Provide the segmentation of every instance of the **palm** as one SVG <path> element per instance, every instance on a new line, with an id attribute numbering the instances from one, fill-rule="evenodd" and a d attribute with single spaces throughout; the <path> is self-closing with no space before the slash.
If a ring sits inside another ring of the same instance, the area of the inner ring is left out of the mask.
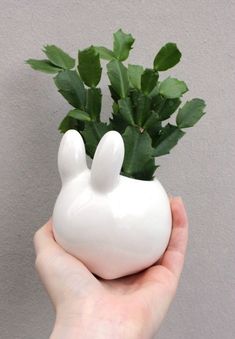
<path id="1" fill-rule="evenodd" d="M 128 319 L 133 320 L 137 323 L 143 322 L 145 328 L 149 330 L 149 334 L 153 334 L 159 326 L 166 313 L 175 291 L 177 283 L 177 275 L 164 265 L 165 265 L 169 257 L 174 254 L 171 250 L 164 255 L 161 261 L 165 264 L 157 264 L 137 274 L 113 280 L 104 280 L 94 276 L 87 269 L 82 263 L 76 261 L 76 271 L 79 264 L 79 269 L 76 276 L 72 268 L 71 273 L 76 278 L 73 282 L 70 278 L 70 289 L 75 288 L 74 299 L 78 298 L 78 304 L 81 296 L 80 292 L 76 296 L 76 290 L 81 291 L 82 285 L 86 285 L 86 292 L 91 299 L 95 309 L 99 309 L 100 316 L 104 318 L 111 315 L 115 318 L 120 317 L 123 319 Z M 145 336 L 150 338 L 150 335 Z"/>
<path id="2" fill-rule="evenodd" d="M 94 309 L 99 309 L 100 316 L 106 317 L 109 316 L 134 319 L 138 322 L 144 322 L 151 334 L 158 327 L 164 316 L 174 295 L 182 268 L 187 241 L 187 217 L 182 202 L 178 199 L 173 199 L 171 202 L 173 221 L 173 228 L 171 238 L 167 250 L 157 264 L 139 273 L 129 276 L 113 280 L 105 280 L 95 276 L 79 261 L 67 253 L 54 242 L 50 222 L 39 231 L 39 235 L 35 237 L 35 245 L 37 254 L 37 267 L 46 288 L 56 307 L 61 303 L 63 308 L 65 303 L 70 303 L 80 307 L 83 300 L 89 300 L 93 305 Z M 65 296 L 63 301 L 62 295 Z"/>

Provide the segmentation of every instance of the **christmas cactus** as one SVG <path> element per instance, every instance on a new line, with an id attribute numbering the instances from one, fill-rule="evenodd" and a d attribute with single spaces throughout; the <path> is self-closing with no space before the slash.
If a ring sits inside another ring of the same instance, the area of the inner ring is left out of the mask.
<path id="1" fill-rule="evenodd" d="M 194 126 L 204 114 L 205 102 L 201 99 L 195 98 L 181 105 L 181 98 L 188 90 L 186 83 L 173 77 L 168 77 L 160 80 L 159 74 L 175 66 L 180 60 L 181 54 L 175 43 L 170 42 L 163 46 L 156 55 L 150 68 L 145 68 L 140 65 L 126 63 L 135 40 L 131 34 L 126 34 L 120 28 L 113 36 L 113 50 L 99 46 L 91 46 L 83 50 L 78 50 L 78 56 L 76 60 L 54 45 L 46 45 L 43 50 L 47 58 L 42 60 L 30 59 L 26 61 L 33 69 L 51 74 L 55 74 L 54 81 L 59 93 L 65 98 L 72 107 L 60 124 L 59 129 L 63 134 L 70 129 L 74 129 L 80 132 L 84 140 L 87 155 L 93 158 L 97 146 L 101 138 L 107 131 L 116 130 L 122 135 L 125 146 L 125 154 L 121 175 L 143 180 L 152 180 L 156 169 L 155 158 L 168 154 L 185 133 L 185 129 Z M 102 92 L 99 86 L 102 73 L 101 62 L 106 61 L 107 74 L 110 82 L 109 87 L 112 100 L 112 112 L 108 122 L 101 121 L 100 117 L 102 104 Z M 175 113 L 175 125 L 167 121 Z"/>

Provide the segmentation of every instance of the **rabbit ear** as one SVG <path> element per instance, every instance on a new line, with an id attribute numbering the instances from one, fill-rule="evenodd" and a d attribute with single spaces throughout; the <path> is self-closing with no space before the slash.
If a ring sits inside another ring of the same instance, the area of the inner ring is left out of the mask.
<path id="1" fill-rule="evenodd" d="M 80 134 L 75 130 L 70 129 L 66 132 L 63 137 L 60 144 L 58 155 L 58 166 L 62 182 L 63 183 L 69 179 L 72 178 L 87 169 L 85 149 L 83 140 Z"/>
<path id="2" fill-rule="evenodd" d="M 102 191 L 108 191 L 114 188 L 118 182 L 119 176 L 123 161 L 124 157 L 124 145 L 123 140 L 121 136 L 118 132 L 114 131 L 109 131 L 103 136 L 98 145 L 96 150 L 92 164 L 91 171 L 91 182 L 94 187 Z"/>

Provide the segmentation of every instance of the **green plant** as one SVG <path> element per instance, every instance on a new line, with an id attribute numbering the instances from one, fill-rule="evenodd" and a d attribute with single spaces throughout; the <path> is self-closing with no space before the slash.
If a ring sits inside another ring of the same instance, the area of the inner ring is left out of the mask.
<path id="1" fill-rule="evenodd" d="M 121 133 L 125 144 L 125 156 L 121 174 L 126 176 L 144 180 L 151 180 L 157 167 L 155 163 L 155 158 L 169 153 L 185 133 L 182 129 L 194 126 L 197 121 L 204 115 L 205 102 L 201 99 L 196 98 L 188 101 L 181 107 L 181 97 L 189 90 L 185 82 L 169 77 L 163 80 L 159 81 L 159 73 L 176 65 L 180 60 L 181 54 L 175 43 L 168 43 L 160 49 L 154 59 L 152 68 L 145 68 L 140 65 L 129 64 L 125 66 L 123 62 L 127 59 L 134 43 L 134 39 L 131 34 L 126 34 L 120 28 L 113 36 L 113 49 L 97 46 L 91 46 L 83 50 L 79 50 L 77 62 L 61 49 L 53 45 L 46 45 L 43 51 L 48 59 L 39 60 L 31 59 L 26 61 L 33 69 L 47 73 L 56 74 L 54 81 L 59 92 L 73 108 L 68 113 L 59 126 L 59 130 L 63 133 L 72 128 L 78 130 L 83 136 L 87 153 L 92 159 L 98 142 L 105 133 L 110 130 L 115 130 Z M 97 87 L 100 81 L 102 72 L 101 59 L 107 60 L 107 72 L 110 83 L 109 88 L 113 102 L 112 109 L 112 116 L 107 123 L 100 120 L 102 97 L 101 89 Z M 176 124 L 172 124 L 167 121 L 177 109 Z"/>

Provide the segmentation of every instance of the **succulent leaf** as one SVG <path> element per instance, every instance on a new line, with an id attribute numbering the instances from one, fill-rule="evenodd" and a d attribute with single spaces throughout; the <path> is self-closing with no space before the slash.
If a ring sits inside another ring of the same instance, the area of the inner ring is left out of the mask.
<path id="1" fill-rule="evenodd" d="M 157 71 L 164 71 L 174 66 L 179 62 L 181 57 L 181 53 L 177 47 L 178 46 L 174 43 L 171 43 L 169 42 L 161 48 L 159 52 L 157 54 L 154 60 L 154 69 Z"/>
<path id="2" fill-rule="evenodd" d="M 113 34 L 114 41 L 113 44 L 113 52 L 115 56 L 118 60 L 123 61 L 127 59 L 129 55 L 129 53 L 135 40 L 132 36 L 131 34 L 127 34 L 122 31 L 120 28 L 118 31 Z"/>
<path id="3" fill-rule="evenodd" d="M 76 108 L 84 109 L 85 103 L 85 90 L 84 85 L 76 71 L 66 70 L 60 72 L 54 77 L 54 81 L 59 91 L 70 104 Z"/>
<path id="4" fill-rule="evenodd" d="M 160 132 L 159 137 L 157 141 L 157 144 L 153 152 L 153 156 L 157 157 L 160 156 L 170 153 L 170 150 L 176 145 L 180 138 L 182 138 L 185 133 L 176 126 L 169 124 L 167 124 Z"/>
<path id="5" fill-rule="evenodd" d="M 54 74 L 57 73 L 63 69 L 53 64 L 48 60 L 43 60 L 29 59 L 25 62 L 30 65 L 32 69 L 46 73 L 50 74 Z"/>
<path id="6" fill-rule="evenodd" d="M 205 113 L 204 110 L 206 105 L 205 104 L 204 100 L 196 98 L 189 101 L 187 101 L 182 108 L 180 108 L 176 118 L 177 126 L 180 128 L 184 128 L 193 127 Z"/>
<path id="7" fill-rule="evenodd" d="M 89 87 L 96 87 L 100 81 L 102 72 L 102 70 L 100 62 L 100 57 L 98 53 L 93 46 L 90 46 L 90 47 L 78 52 L 78 62 L 79 60 L 78 69 L 79 73 L 81 77 L 85 84 Z"/>
<path id="8" fill-rule="evenodd" d="M 128 64 L 128 77 L 130 85 L 130 87 L 136 88 L 136 89 L 140 90 L 141 88 L 141 77 L 144 71 L 144 70 L 143 66 Z"/>
<path id="9" fill-rule="evenodd" d="M 129 88 L 127 72 L 127 69 L 120 61 L 116 60 L 111 60 L 107 65 L 108 75 L 111 85 L 114 90 L 119 96 L 120 98 L 124 98 L 127 96 Z"/>
<path id="10" fill-rule="evenodd" d="M 46 45 L 43 50 L 43 51 L 46 55 L 51 63 L 63 69 L 71 69 L 75 67 L 75 59 L 73 58 L 61 49 L 58 47 L 54 45 Z"/>
<path id="11" fill-rule="evenodd" d="M 184 81 L 181 81 L 175 78 L 168 77 L 168 78 L 161 82 L 159 88 L 159 93 L 165 97 L 168 98 L 172 99 L 176 98 L 180 98 L 184 93 L 188 91 L 187 85 L 186 85 Z"/>
<path id="12" fill-rule="evenodd" d="M 87 154 L 92 158 L 93 158 L 96 148 L 100 140 L 104 134 L 110 130 L 108 125 L 104 123 L 100 122 L 90 121 L 92 122 L 85 122 L 85 127 L 83 131 L 81 132 L 85 142 L 86 150 Z"/>

